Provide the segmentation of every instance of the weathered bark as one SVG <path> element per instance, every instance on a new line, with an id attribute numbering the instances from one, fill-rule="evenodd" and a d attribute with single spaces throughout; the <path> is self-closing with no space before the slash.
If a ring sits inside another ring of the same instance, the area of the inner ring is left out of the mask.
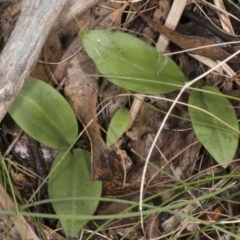
<path id="1" fill-rule="evenodd" d="M 37 0 L 33 1 L 29 0 L 23 0 L 20 15 L 15 27 L 9 39 L 6 44 L 0 57 L 0 121 L 4 117 L 12 103 L 24 84 L 24 82 L 35 65 L 41 50 L 52 28 L 55 30 L 59 29 L 63 24 L 71 20 L 72 17 L 76 14 L 84 11 L 98 2 L 98 0 L 71 0 L 73 1 L 65 0 Z"/>
<path id="2" fill-rule="evenodd" d="M 4 221 L 7 227 L 9 236 L 8 234 L 9 239 L 17 239 L 16 237 L 22 236 L 21 237 L 21 239 L 26 239 L 39 240 L 39 239 L 33 230 L 23 216 L 9 215 L 7 215 L 1 214 L 1 221 Z M 6 193 L 4 188 L 0 184 L 0 210 L 3 211 L 10 210 L 15 211 L 16 207 L 13 202 L 8 196 Z M 1 232 L 7 231 L 6 230 L 6 229 L 1 229 Z M 0 239 L 4 239 L 1 237 L 6 237 L 1 234 Z M 13 223 L 11 224 L 13 225 L 9 225 L 9 222 Z"/>

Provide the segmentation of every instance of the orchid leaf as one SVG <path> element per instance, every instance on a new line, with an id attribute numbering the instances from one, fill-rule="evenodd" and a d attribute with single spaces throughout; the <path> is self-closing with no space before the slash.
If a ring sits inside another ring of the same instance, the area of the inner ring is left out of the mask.
<path id="1" fill-rule="evenodd" d="M 189 102 L 190 105 L 195 106 L 193 107 L 189 106 L 189 111 L 191 119 L 195 133 L 199 140 L 207 150 L 214 158 L 215 160 L 225 168 L 227 167 L 232 160 L 235 154 L 238 144 L 239 134 L 238 130 L 239 130 L 238 122 L 235 111 L 233 107 L 227 98 L 221 94 L 221 92 L 212 87 L 206 86 L 201 88 L 201 89 L 205 91 L 199 91 L 193 90 L 190 95 Z"/>
<path id="2" fill-rule="evenodd" d="M 73 111 L 70 106 L 61 94 L 48 84 L 42 81 L 30 77 L 25 84 L 9 110 L 9 113 L 18 125 L 30 136 L 40 142 L 54 149 L 65 150 L 73 143 L 77 136 L 78 132 L 78 125 Z"/>
<path id="3" fill-rule="evenodd" d="M 76 149 L 71 153 L 70 151 L 67 155 L 64 153 L 60 153 L 54 161 L 51 170 L 48 186 L 49 195 L 52 200 L 59 200 L 52 202 L 53 208 L 58 215 L 71 215 L 69 216 L 93 215 L 98 205 L 102 189 L 102 183 L 99 181 L 95 181 L 91 180 L 91 172 L 90 168 L 91 164 L 91 156 L 88 151 L 81 149 Z M 88 220 L 74 219 L 69 219 L 62 217 L 60 221 L 67 237 L 75 237 L 80 230 L 87 224 Z"/>
<path id="4" fill-rule="evenodd" d="M 116 142 L 122 135 L 126 130 L 129 124 L 130 118 L 130 114 L 128 110 L 128 109 L 123 107 L 123 108 L 118 109 L 112 118 L 108 129 L 107 136 L 107 146 L 110 146 Z"/>
<path id="5" fill-rule="evenodd" d="M 118 86 L 128 90 L 140 93 L 153 94 L 161 94 L 171 92 L 182 87 L 187 80 L 187 79 L 179 68 L 172 59 L 164 55 L 153 47 L 139 39 L 127 33 L 115 32 L 100 30 L 81 31 L 80 37 L 85 50 L 90 57 L 95 63 L 102 75 L 106 77 L 109 81 Z"/>

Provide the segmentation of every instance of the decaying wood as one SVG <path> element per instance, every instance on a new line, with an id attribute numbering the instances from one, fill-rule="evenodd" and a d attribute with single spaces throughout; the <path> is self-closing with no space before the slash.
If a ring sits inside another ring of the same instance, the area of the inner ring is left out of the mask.
<path id="1" fill-rule="evenodd" d="M 6 215 L 6 216 L 2 218 L 0 218 L 4 220 L 5 224 L 11 224 L 7 226 L 12 228 L 9 231 L 10 239 L 20 239 L 26 239 L 39 240 L 39 239 L 23 216 L 16 217 L 15 215 L 13 216 Z M 10 198 L 6 195 L 5 191 L 2 186 L 1 184 L 0 186 L 0 209 L 3 210 L 16 210 L 15 205 Z M 2 239 L 1 237 L 0 235 L 0 239 Z"/>
<path id="2" fill-rule="evenodd" d="M 27 0 L 22 2 L 22 6 L 21 13 L 15 28 L 4 49 L 1 55 L 0 62 L 0 80 L 1 78 L 0 87 L 0 120 L 2 119 L 16 96 L 22 87 L 26 78 L 35 64 L 37 60 L 40 51 L 51 29 L 51 28 L 63 7 L 67 2 L 67 0 L 57 1 L 58 0 L 44 1 L 32 1 L 30 4 Z"/>
<path id="3" fill-rule="evenodd" d="M 96 67 L 92 61 L 87 55 L 85 51 L 81 50 L 74 55 L 71 59 L 60 64 L 53 75 L 59 80 L 65 79 L 65 86 L 64 90 L 66 98 L 73 109 L 77 117 L 86 129 L 87 134 L 90 140 L 92 153 L 91 156 L 92 179 L 105 181 L 111 184 L 114 184 L 118 186 L 122 186 L 124 181 L 123 161 L 125 157 L 124 153 L 120 151 L 115 151 L 115 149 L 108 148 L 102 138 L 99 125 L 96 118 L 98 102 L 98 77 L 92 77 L 87 74 L 94 75 L 98 74 Z M 95 25 L 95 28 L 109 28 L 120 25 L 122 13 L 127 5 L 126 3 L 123 6 L 110 13 L 100 22 Z M 63 59 L 74 53 L 76 50 L 81 48 L 81 43 L 77 38 L 70 46 L 63 57 Z M 110 188 L 109 185 L 105 188 Z"/>
<path id="4" fill-rule="evenodd" d="M 92 154 L 91 159 L 92 179 L 97 180 L 101 180 L 115 183 L 113 184 L 121 185 L 123 181 L 123 173 L 121 160 L 117 154 L 112 150 L 107 148 L 101 136 L 99 125 L 96 119 L 98 100 L 98 82 L 96 77 L 87 76 L 88 72 L 94 75 L 98 72 L 94 64 L 84 51 L 82 50 L 75 55 L 70 61 L 67 71 L 65 86 L 65 95 L 69 103 L 73 109 L 78 119 L 80 120 L 84 127 L 87 127 L 87 133 L 91 143 Z"/>
<path id="5" fill-rule="evenodd" d="M 41 0 L 34 1 L 24 0 L 22 3 L 20 16 L 12 33 L 4 48 L 0 57 L 0 122 L 7 112 L 10 106 L 21 89 L 26 79 L 33 68 L 38 58 L 40 52 L 52 28 L 56 30 L 73 17 L 77 13 L 84 11 L 98 2 L 98 0 L 91 0 L 87 1 L 81 0 L 70 1 L 64 0 Z"/>

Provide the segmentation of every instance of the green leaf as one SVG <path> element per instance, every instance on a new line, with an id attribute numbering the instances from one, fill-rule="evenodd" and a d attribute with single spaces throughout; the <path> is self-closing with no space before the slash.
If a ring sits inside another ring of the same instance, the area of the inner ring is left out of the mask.
<path id="1" fill-rule="evenodd" d="M 179 89 L 188 80 L 177 65 L 168 57 L 159 52 L 153 47 L 139 39 L 129 34 L 117 32 L 113 32 L 100 30 L 81 31 L 80 37 L 85 50 L 95 63 L 100 72 L 112 83 L 125 89 L 141 93 L 152 94 L 160 94 L 170 92 Z"/>
<path id="2" fill-rule="evenodd" d="M 130 114 L 129 112 L 125 107 L 118 109 L 111 120 L 110 124 L 108 129 L 106 142 L 107 146 L 110 146 L 116 142 L 122 135 L 126 130 L 128 126 L 130 119 Z"/>
<path id="3" fill-rule="evenodd" d="M 239 135 L 238 130 L 239 129 L 237 117 L 232 105 L 226 97 L 222 96 L 221 92 L 212 87 L 206 86 L 201 88 L 209 92 L 192 91 L 189 100 L 189 104 L 207 111 L 215 116 L 236 130 L 235 131 L 218 120 L 212 116 L 208 114 L 197 109 L 193 108 L 189 106 L 189 111 L 191 119 L 195 133 L 199 140 L 203 145 L 219 164 L 226 168 L 234 157 L 238 144 Z"/>
<path id="4" fill-rule="evenodd" d="M 53 207 L 57 215 L 70 215 L 74 216 L 89 215 L 93 215 L 98 205 L 101 194 L 102 188 L 102 183 L 99 181 L 92 181 L 91 178 L 90 168 L 91 162 L 91 157 L 89 152 L 85 150 L 79 149 L 75 149 L 72 154 L 70 151 L 63 160 L 62 158 L 65 153 L 60 153 L 55 160 L 51 168 L 52 173 L 51 173 L 48 184 L 48 189 L 50 198 L 53 199 L 72 198 L 72 200 L 65 200 L 52 202 Z M 76 219 L 68 220 L 70 219 L 61 218 L 60 221 L 67 237 L 72 236 L 72 237 L 76 236 L 79 231 L 85 226 L 88 220 L 82 220 Z M 86 197 L 86 200 L 81 199 L 77 199 L 78 197 L 82 198 Z M 92 200 L 87 198 L 97 198 Z"/>
<path id="5" fill-rule="evenodd" d="M 20 127 L 30 136 L 40 142 L 54 149 L 65 150 L 73 143 L 77 136 L 78 130 L 77 121 L 71 108 L 65 99 L 52 87 L 42 81 L 33 78 L 29 78 L 21 91 L 10 108 L 9 112 L 11 116 Z"/>

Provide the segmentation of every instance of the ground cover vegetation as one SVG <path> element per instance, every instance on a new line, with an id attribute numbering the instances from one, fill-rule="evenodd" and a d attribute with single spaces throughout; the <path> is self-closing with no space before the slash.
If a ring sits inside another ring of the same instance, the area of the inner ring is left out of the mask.
<path id="1" fill-rule="evenodd" d="M 141 1 L 100 1 L 94 7 L 74 18 L 71 23 L 48 38 L 37 63 L 1 123 L 1 189 L 1 239 L 209 239 L 239 239 L 239 99 L 239 72 L 240 68 L 239 27 L 240 5 L 238 1 L 217 0 L 213 1 L 165 1 L 150 0 Z M 4 14 L 1 18 L 1 47 L 4 49 L 21 9 L 21 3 L 0 3 Z"/>

